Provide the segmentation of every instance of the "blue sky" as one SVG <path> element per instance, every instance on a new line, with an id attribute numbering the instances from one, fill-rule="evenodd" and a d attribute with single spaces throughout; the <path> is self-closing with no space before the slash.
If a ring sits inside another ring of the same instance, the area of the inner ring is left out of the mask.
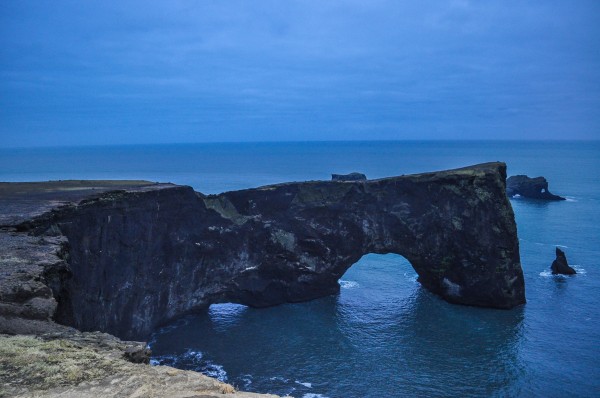
<path id="1" fill-rule="evenodd" d="M 71 1 L 0 1 L 0 147 L 25 146 L 188 142 L 312 140 L 489 139 L 600 139 L 600 1 L 311 1 Z"/>

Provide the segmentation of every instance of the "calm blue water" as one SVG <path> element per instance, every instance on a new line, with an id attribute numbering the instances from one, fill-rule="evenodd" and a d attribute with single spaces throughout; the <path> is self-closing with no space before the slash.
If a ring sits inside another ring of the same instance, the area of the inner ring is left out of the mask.
<path id="1" fill-rule="evenodd" d="M 292 180 L 329 179 L 330 173 L 363 172 L 371 178 L 465 166 L 481 162 L 497 160 L 508 162 L 509 173 L 548 177 L 551 192 L 570 198 L 565 202 L 542 203 L 523 200 L 512 200 L 517 220 L 528 304 L 510 311 L 492 310 L 450 305 L 421 288 L 409 263 L 398 255 L 366 255 L 343 276 L 341 295 L 308 302 L 257 310 L 230 304 L 214 306 L 204 315 L 184 318 L 152 335 L 153 361 L 209 373 L 242 389 L 306 397 L 443 397 L 486 396 L 554 397 L 575 396 L 600 396 L 600 143 L 476 142 L 364 142 L 360 143 L 230 144 L 28 149 L 0 150 L 0 181 L 128 178 L 189 184 L 204 194 Z M 573 277 L 552 277 L 548 271 L 556 245 L 561 245 L 579 273 Z"/>

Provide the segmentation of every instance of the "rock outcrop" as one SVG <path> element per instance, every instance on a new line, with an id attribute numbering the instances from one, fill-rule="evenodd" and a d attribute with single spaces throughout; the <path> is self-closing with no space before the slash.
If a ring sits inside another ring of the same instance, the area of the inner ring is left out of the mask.
<path id="1" fill-rule="evenodd" d="M 106 333 L 83 333 L 73 328 L 55 322 L 56 310 L 67 281 L 72 275 L 69 259 L 69 241 L 55 226 L 41 234 L 32 234 L 26 224 L 36 217 L 52 217 L 53 212 L 59 212 L 62 206 L 70 207 L 86 198 L 119 188 L 146 190 L 159 189 L 164 186 L 141 181 L 62 181 L 45 183 L 24 183 L 0 184 L 0 293 L 0 334 L 0 355 L 0 397 L 148 397 L 187 397 L 276 398 L 276 396 L 250 393 L 236 391 L 232 386 L 193 371 L 184 371 L 165 366 L 149 366 L 150 351 L 144 342 L 125 341 Z"/>
<path id="2" fill-rule="evenodd" d="M 205 196 L 185 186 L 139 182 L 58 182 L 29 185 L 0 184 L 0 221 L 4 226 L 0 236 L 7 244 L 0 263 L 4 272 L 0 285 L 0 332 L 19 333 L 26 329 L 62 328 L 66 325 L 85 331 L 101 330 L 128 339 L 143 338 L 156 326 L 190 312 L 201 311 L 213 303 L 232 302 L 258 307 L 312 299 L 339 292 L 338 278 L 365 253 L 397 253 L 407 258 L 418 274 L 421 285 L 450 302 L 496 308 L 510 308 L 525 302 L 524 284 L 513 212 L 505 192 L 505 164 L 491 163 L 454 170 L 356 182 L 320 181 L 282 184 Z"/>
<path id="3" fill-rule="evenodd" d="M 563 197 L 550 193 L 548 189 L 548 181 L 543 177 L 539 177 L 531 178 L 525 175 L 516 175 L 508 178 L 507 181 L 506 192 L 509 197 L 514 197 L 517 195 L 527 198 L 556 201 L 557 200 L 566 200 Z"/>
<path id="4" fill-rule="evenodd" d="M 73 333 L 57 333 L 40 336 L 14 336 L 0 335 L 0 397 L 38 397 L 83 398 L 108 397 L 189 398 L 193 397 L 216 398 L 276 398 L 276 396 L 241 392 L 237 392 L 232 386 L 193 371 L 185 371 L 166 366 L 152 366 L 128 361 L 127 357 L 132 351 L 144 356 L 144 346 L 138 343 L 124 342 L 108 334 L 71 332 Z"/>
<path id="5" fill-rule="evenodd" d="M 347 174 L 332 174 L 332 181 L 362 181 L 367 180 L 367 179 L 366 175 L 361 173 L 355 172 Z"/>
<path id="6" fill-rule="evenodd" d="M 573 268 L 569 266 L 565 254 L 562 250 L 557 247 L 556 250 L 556 258 L 551 265 L 552 274 L 574 275 L 577 272 Z"/>

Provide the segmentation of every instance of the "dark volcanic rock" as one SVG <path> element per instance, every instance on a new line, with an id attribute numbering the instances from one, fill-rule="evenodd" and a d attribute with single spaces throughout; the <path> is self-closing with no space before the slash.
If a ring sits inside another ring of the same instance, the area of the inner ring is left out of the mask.
<path id="1" fill-rule="evenodd" d="M 556 258 L 551 265 L 551 269 L 553 274 L 558 274 L 571 275 L 576 274 L 576 270 L 571 267 L 568 264 L 565 253 L 557 247 L 556 250 Z"/>
<path id="2" fill-rule="evenodd" d="M 145 344 L 137 344 L 139 345 L 127 347 L 124 352 L 124 358 L 133 363 L 143 363 L 148 364 L 150 361 L 151 353 L 151 349 L 147 348 Z"/>
<path id="3" fill-rule="evenodd" d="M 36 334 L 69 329 L 64 326 L 55 324 L 52 319 L 57 307 L 57 301 L 51 287 L 55 284 L 62 274 L 67 275 L 69 266 L 61 256 L 66 240 L 63 236 L 33 236 L 10 230 L 0 230 L 0 333 L 21 334 Z"/>
<path id="4" fill-rule="evenodd" d="M 339 292 L 338 279 L 366 253 L 396 253 L 405 257 L 415 269 L 423 286 L 452 303 L 509 309 L 526 301 L 514 215 L 505 191 L 506 167 L 503 163 L 489 163 L 461 169 L 357 182 L 350 184 L 328 181 L 289 183 L 206 196 L 195 192 L 189 187 L 163 184 L 125 186 L 91 195 L 82 200 L 62 200 L 61 206 L 29 219 L 5 217 L 19 222 L 11 226 L 20 239 L 62 239 L 47 250 L 60 253 L 55 264 L 31 277 L 49 288 L 32 286 L 30 296 L 56 300 L 59 306 L 28 314 L 37 320 L 49 318 L 85 331 L 100 330 L 125 338 L 141 338 L 158 325 L 190 312 L 203 310 L 213 303 L 232 302 L 258 307 L 312 299 Z M 10 293 L 2 298 L 10 305 L 23 302 L 22 294 Z M 40 199 L 40 207 L 48 203 Z"/>
<path id="5" fill-rule="evenodd" d="M 332 174 L 332 181 L 362 181 L 367 180 L 366 175 L 361 173 L 353 172 L 354 173 L 344 174 Z"/>
<path id="6" fill-rule="evenodd" d="M 525 175 L 516 175 L 508 178 L 507 181 L 506 192 L 509 197 L 514 197 L 515 195 L 519 195 L 523 197 L 528 198 L 547 200 L 565 200 L 565 198 L 549 193 L 547 180 L 543 177 L 531 178 Z"/>

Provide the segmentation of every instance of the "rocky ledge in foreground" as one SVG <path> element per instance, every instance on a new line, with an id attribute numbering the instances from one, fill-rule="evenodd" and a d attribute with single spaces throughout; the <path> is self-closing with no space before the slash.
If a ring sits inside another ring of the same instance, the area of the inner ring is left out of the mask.
<path id="1" fill-rule="evenodd" d="M 560 196 L 552 194 L 548 189 L 548 181 L 543 177 L 539 177 L 531 178 L 525 175 L 515 175 L 517 176 L 512 176 L 507 179 L 507 183 L 506 190 L 508 197 L 514 197 L 518 195 L 525 198 L 537 199 L 554 201 L 567 200 Z"/>
<path id="2" fill-rule="evenodd" d="M 139 182 L 97 181 L 69 181 L 42 183 L 0 184 L 0 244 L 4 249 L 0 262 L 0 333 L 41 333 L 71 326 L 83 331 L 101 330 L 126 339 L 144 339 L 155 327 L 187 313 L 206 309 L 211 303 L 232 302 L 258 307 L 312 299 L 339 292 L 338 279 L 366 253 L 396 253 L 405 257 L 417 271 L 421 285 L 452 303 L 508 309 L 525 302 L 524 283 L 514 216 L 505 191 L 506 166 L 502 163 L 489 163 L 461 169 L 356 182 L 318 181 L 282 184 L 205 196 L 185 186 Z"/>
<path id="3" fill-rule="evenodd" d="M 81 333 L 72 331 L 38 336 L 14 336 L 0 335 L 0 397 L 91 398 L 99 397 L 110 398 L 134 397 L 161 398 L 165 397 L 176 398 L 276 398 L 275 396 L 240 392 L 236 392 L 232 386 L 192 371 L 185 371 L 166 366 L 152 366 L 128 361 L 132 354 L 145 357 L 144 346 L 138 343 L 124 342 L 110 335 L 101 333 Z"/>

